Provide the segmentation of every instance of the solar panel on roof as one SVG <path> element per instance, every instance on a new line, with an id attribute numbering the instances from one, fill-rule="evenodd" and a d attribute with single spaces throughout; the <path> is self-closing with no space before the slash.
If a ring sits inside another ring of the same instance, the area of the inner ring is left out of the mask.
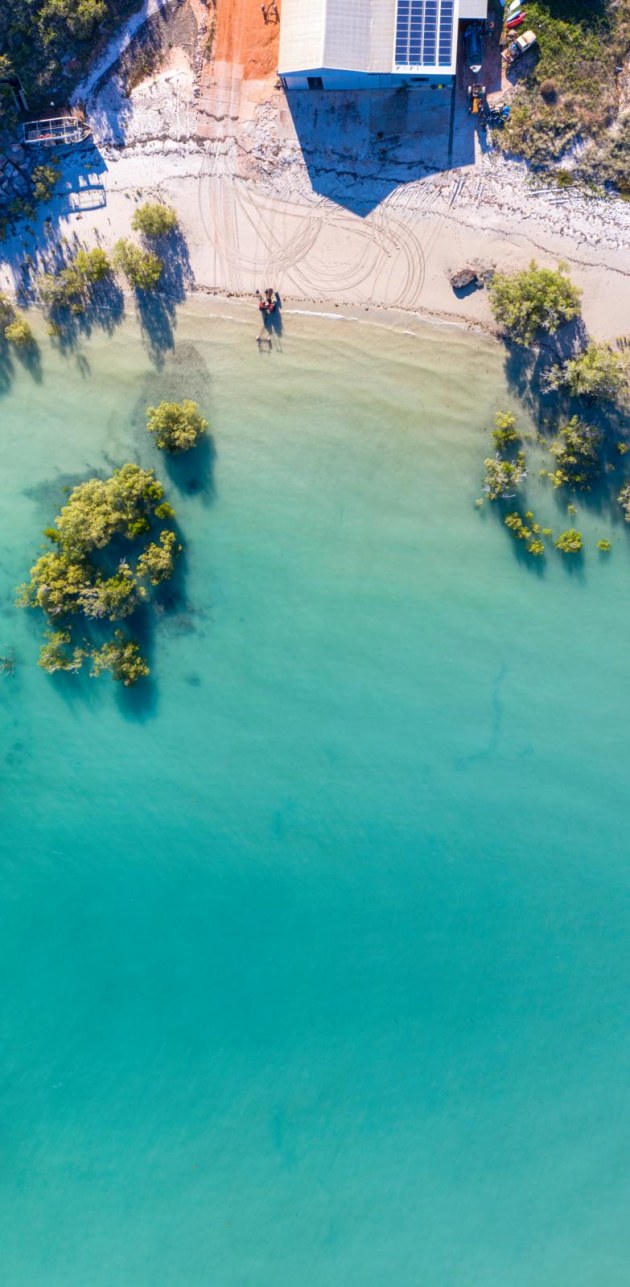
<path id="1" fill-rule="evenodd" d="M 396 64 L 411 66 L 429 66 L 450 65 L 452 44 L 454 12 L 454 0 L 398 0 L 396 24 L 395 57 Z"/>

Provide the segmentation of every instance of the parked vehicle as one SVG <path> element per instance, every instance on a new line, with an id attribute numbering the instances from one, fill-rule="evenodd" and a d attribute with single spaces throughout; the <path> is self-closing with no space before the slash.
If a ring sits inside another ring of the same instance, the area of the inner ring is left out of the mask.
<path id="1" fill-rule="evenodd" d="M 521 57 L 531 49 L 537 41 L 537 37 L 533 31 L 529 30 L 520 36 L 505 49 L 502 56 L 508 66 Z"/>
<path id="2" fill-rule="evenodd" d="M 508 31 L 515 29 L 524 23 L 526 16 L 523 11 L 519 11 L 513 18 L 509 19 L 506 25 Z"/>
<path id="3" fill-rule="evenodd" d="M 483 25 L 480 23 L 470 23 L 466 28 L 464 32 L 464 39 L 467 62 L 470 69 L 474 74 L 478 74 L 482 67 L 484 51 L 484 44 Z"/>
<path id="4" fill-rule="evenodd" d="M 486 92 L 486 86 L 479 84 L 474 84 L 467 87 L 467 99 L 469 112 L 474 115 L 482 114 L 485 108 Z"/>

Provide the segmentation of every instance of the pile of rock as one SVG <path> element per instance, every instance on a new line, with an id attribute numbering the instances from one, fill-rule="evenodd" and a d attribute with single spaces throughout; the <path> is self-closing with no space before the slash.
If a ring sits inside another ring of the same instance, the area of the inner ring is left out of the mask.
<path id="1" fill-rule="evenodd" d="M 33 150 L 15 141 L 15 136 L 0 132 L 0 224 L 10 222 L 21 214 L 27 213 L 25 206 L 31 206 L 32 190 L 32 173 L 36 160 Z"/>
<path id="2" fill-rule="evenodd" d="M 483 285 L 483 279 L 477 269 L 470 266 L 466 266 L 450 275 L 450 283 L 454 291 L 456 292 L 479 287 Z"/>

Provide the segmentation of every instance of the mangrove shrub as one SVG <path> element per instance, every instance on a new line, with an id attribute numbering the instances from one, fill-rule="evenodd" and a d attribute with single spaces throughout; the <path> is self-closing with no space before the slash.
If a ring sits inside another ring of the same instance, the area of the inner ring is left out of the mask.
<path id="1" fill-rule="evenodd" d="M 483 488 L 491 501 L 512 496 L 520 484 L 526 477 L 525 458 L 523 452 L 518 452 L 514 461 L 502 459 L 498 457 L 489 458 L 484 461 L 486 472 Z"/>
<path id="2" fill-rule="evenodd" d="M 172 531 L 161 531 L 159 543 L 151 542 L 145 549 L 139 557 L 137 565 L 137 573 L 138 577 L 147 579 L 155 586 L 172 577 L 174 572 L 176 556 L 181 552 L 181 546 L 177 544 L 176 534 Z"/>
<path id="3" fill-rule="evenodd" d="M 199 415 L 197 404 L 189 400 L 185 400 L 180 404 L 163 401 L 158 407 L 148 407 L 147 412 L 147 428 L 150 433 L 154 434 L 158 448 L 171 452 L 180 453 L 192 449 L 197 443 L 208 427 L 208 422 Z"/>
<path id="4" fill-rule="evenodd" d="M 574 416 L 565 426 L 561 428 L 549 448 L 557 463 L 556 470 L 547 474 L 555 487 L 565 485 L 581 491 L 589 490 L 600 466 L 599 450 L 602 438 L 601 431 L 584 423 Z"/>
<path id="5" fill-rule="evenodd" d="M 116 631 L 112 640 L 91 652 L 91 676 L 95 678 L 107 670 L 115 681 L 120 682 L 126 687 L 134 686 L 138 681 L 150 674 L 150 669 L 146 661 L 142 656 L 137 642 L 128 638 L 120 631 Z"/>
<path id="6" fill-rule="evenodd" d="M 33 345 L 34 341 L 33 333 L 30 326 L 23 317 L 18 315 L 4 330 L 4 336 L 7 341 L 19 348 L 24 348 Z"/>
<path id="7" fill-rule="evenodd" d="M 581 551 L 583 544 L 582 534 L 575 529 L 568 529 L 559 536 L 555 543 L 557 549 L 565 553 L 575 553 Z"/>
<path id="8" fill-rule="evenodd" d="M 524 345 L 531 345 L 540 331 L 552 335 L 565 323 L 579 315 L 581 292 L 570 280 L 566 266 L 561 263 L 556 270 L 540 267 L 532 260 L 529 268 L 512 274 L 496 273 L 490 284 L 489 297 L 495 319 L 506 335 Z"/>
<path id="9" fill-rule="evenodd" d="M 158 541 L 150 541 L 135 559 L 121 556 L 121 546 L 150 533 L 158 517 L 162 521 L 174 515 L 153 472 L 128 463 L 106 479 L 92 478 L 74 488 L 55 520 L 55 525 L 44 532 L 55 548 L 41 555 L 32 567 L 29 582 L 20 588 L 18 602 L 23 606 L 40 608 L 57 628 L 47 633 L 39 664 L 48 672 L 79 669 L 84 659 L 90 657 L 94 676 L 106 670 L 128 687 L 149 672 L 136 642 L 116 632 L 113 639 L 96 648 L 85 636 L 77 644 L 71 635 L 77 620 L 117 622 L 131 616 L 150 593 L 148 586 L 157 586 L 173 575 L 176 559 L 181 550 L 173 531 L 161 529 Z"/>
<path id="10" fill-rule="evenodd" d="M 114 265 L 124 274 L 132 288 L 147 291 L 155 290 L 161 278 L 164 266 L 163 262 L 154 252 L 143 249 L 128 239 L 120 239 L 115 245 L 113 255 Z"/>
<path id="11" fill-rule="evenodd" d="M 135 210 L 132 220 L 132 227 L 134 231 L 138 232 L 148 238 L 157 238 L 171 233 L 178 225 L 177 215 L 171 207 L 158 202 L 146 202 Z"/>
<path id="12" fill-rule="evenodd" d="M 546 387 L 554 388 L 566 387 L 573 396 L 581 396 L 593 401 L 613 401 L 628 393 L 628 358 L 607 344 L 590 341 L 583 353 L 553 370 L 546 380 Z"/>

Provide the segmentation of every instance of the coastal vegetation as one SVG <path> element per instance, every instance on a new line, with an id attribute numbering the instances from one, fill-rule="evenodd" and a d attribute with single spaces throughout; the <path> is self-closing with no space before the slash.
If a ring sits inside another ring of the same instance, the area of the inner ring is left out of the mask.
<path id="1" fill-rule="evenodd" d="M 564 553 L 577 553 L 581 551 L 583 546 L 583 538 L 581 533 L 575 529 L 572 528 L 562 532 L 555 542 L 556 548 Z"/>
<path id="2" fill-rule="evenodd" d="M 19 606 L 41 609 L 55 628 L 47 631 L 39 662 L 46 671 L 78 671 L 86 660 L 90 662 L 92 676 L 107 672 L 128 687 L 150 672 L 135 640 L 118 632 L 106 643 L 97 643 L 86 633 L 90 623 L 119 622 L 130 617 L 150 599 L 151 590 L 172 577 L 181 548 L 174 530 L 162 527 L 156 540 L 148 540 L 138 549 L 138 542 L 151 535 L 156 523 L 174 518 L 174 511 L 164 499 L 164 489 L 153 472 L 128 463 L 105 479 L 93 478 L 73 488 L 51 527 L 44 534 L 55 548 L 42 554 L 30 570 L 30 580 L 19 589 Z M 76 640 L 77 622 L 84 633 Z"/>
<path id="3" fill-rule="evenodd" d="M 506 336 L 525 346 L 531 346 L 540 333 L 553 334 L 565 323 L 577 317 L 580 312 L 581 291 L 570 281 L 566 264 L 560 263 L 557 269 L 541 268 L 532 260 L 528 269 L 512 273 L 495 273 L 489 287 L 490 302 L 495 319 Z"/>
<path id="4" fill-rule="evenodd" d="M 628 393 L 629 362 L 626 355 L 613 349 L 611 345 L 590 340 L 582 353 L 563 364 L 555 366 L 545 379 L 545 387 L 549 390 L 565 388 L 574 396 L 580 396 L 589 401 L 612 401 L 624 399 Z"/>
<path id="5" fill-rule="evenodd" d="M 513 413 L 498 411 L 495 417 L 495 428 L 492 435 L 499 453 L 503 453 L 511 446 L 520 441 L 520 435 L 516 429 L 516 418 Z"/>
<path id="6" fill-rule="evenodd" d="M 487 458 L 484 462 L 486 472 L 483 484 L 483 489 L 491 501 L 512 497 L 526 476 L 525 459 L 523 452 L 519 452 L 513 461 L 498 456 Z"/>
<path id="7" fill-rule="evenodd" d="M 22 313 L 17 310 L 10 299 L 5 294 L 0 294 L 0 336 L 8 343 L 20 348 L 27 348 L 34 345 L 34 338 L 32 330 Z"/>
<path id="8" fill-rule="evenodd" d="M 164 401 L 156 407 L 148 407 L 147 412 L 147 428 L 149 433 L 154 434 L 157 447 L 170 453 L 182 453 L 195 447 L 208 428 L 208 422 L 199 415 L 197 404 L 189 400 L 184 400 L 181 404 Z"/>
<path id="9" fill-rule="evenodd" d="M 135 210 L 132 220 L 132 229 L 149 239 L 162 237 L 171 233 L 178 227 L 178 221 L 176 213 L 170 206 L 157 202 L 146 202 Z"/>
<path id="10" fill-rule="evenodd" d="M 45 642 L 40 650 L 39 663 L 40 667 L 50 674 L 60 671 L 75 672 L 81 669 L 85 656 L 85 650 L 78 646 L 73 647 L 70 630 L 61 630 L 57 631 L 45 630 Z"/>
<path id="11" fill-rule="evenodd" d="M 565 486 L 582 491 L 589 490 L 600 469 L 600 451 L 602 435 L 600 430 L 584 423 L 574 416 L 567 424 L 559 429 L 557 435 L 548 446 L 556 461 L 556 468 L 546 474 L 555 487 Z"/>
<path id="12" fill-rule="evenodd" d="M 91 300 L 95 286 L 102 282 L 111 275 L 112 265 L 105 251 L 98 247 L 90 249 L 80 249 L 73 258 L 57 271 L 39 274 L 36 280 L 36 287 L 41 304 L 51 315 L 66 310 L 73 314 L 83 314 Z"/>
<path id="13" fill-rule="evenodd" d="M 526 459 L 523 448 L 524 436 L 517 427 L 514 413 L 498 410 L 492 435 L 497 450 L 495 456 L 485 460 L 484 490 L 489 500 L 494 501 L 504 525 L 518 542 L 522 542 L 529 555 L 536 557 L 545 555 L 545 538 L 553 539 L 553 528 L 540 524 L 531 509 L 526 509 L 522 494 L 522 486 L 527 477 Z M 540 469 L 540 475 L 550 480 L 555 488 L 566 487 L 576 492 L 588 493 L 603 469 L 604 433 L 599 427 L 583 423 L 576 415 L 568 421 L 558 426 L 552 439 L 542 434 L 535 438 L 527 435 L 526 440 L 548 451 L 554 457 L 555 469 Z M 554 541 L 555 548 L 563 554 L 576 554 L 583 546 L 582 534 L 572 527 L 561 533 Z M 622 488 L 618 498 L 626 519 L 630 524 L 630 481 Z M 610 542 L 603 539 L 597 542 L 597 548 L 604 553 L 611 549 Z M 571 500 L 565 508 L 572 519 L 578 512 Z M 516 507 L 507 510 L 507 500 L 516 501 Z M 625 443 L 619 443 L 620 455 L 624 454 Z M 476 500 L 477 509 L 484 501 Z"/>
<path id="14" fill-rule="evenodd" d="M 619 70 L 625 64 L 630 46 L 630 5 L 627 0 L 532 0 L 527 9 L 527 25 L 537 33 L 536 52 L 523 61 L 509 119 L 498 140 L 504 150 L 520 155 L 536 167 L 569 183 L 576 180 L 591 183 L 609 183 L 624 195 L 630 193 L 630 114 L 625 109 Z"/>
<path id="15" fill-rule="evenodd" d="M 3 0 L 0 10 L 0 68 L 3 75 L 18 74 L 34 106 L 39 101 L 48 101 L 46 97 L 54 87 L 61 101 L 74 81 L 80 76 L 97 46 L 111 34 L 123 18 L 139 7 L 139 0 Z"/>
<path id="16" fill-rule="evenodd" d="M 517 512 L 512 512 L 504 517 L 504 523 L 512 532 L 516 539 L 526 542 L 527 551 L 534 556 L 540 556 L 544 554 L 545 548 L 544 542 L 541 538 L 541 529 L 539 524 L 532 521 L 533 515 L 529 512 L 524 518 Z"/>
<path id="17" fill-rule="evenodd" d="M 104 280 L 112 273 L 112 267 L 108 255 L 102 248 L 97 246 L 90 249 L 80 249 L 77 253 L 73 262 L 76 269 L 90 285 Z"/>
<path id="18" fill-rule="evenodd" d="M 50 165 L 40 165 L 35 167 L 32 173 L 33 187 L 33 196 L 37 202 L 45 202 L 49 200 L 61 175 L 61 171 L 58 167 Z"/>
<path id="19" fill-rule="evenodd" d="M 16 315 L 13 321 L 8 324 L 4 330 L 4 337 L 9 343 L 14 345 L 19 348 L 26 348 L 31 347 L 34 343 L 34 338 L 32 330 L 27 321 L 20 315 Z"/>
<path id="20" fill-rule="evenodd" d="M 625 522 L 630 523 L 630 482 L 624 485 L 621 490 L 618 497 L 624 516 Z"/>
<path id="21" fill-rule="evenodd" d="M 151 542 L 139 557 L 137 565 L 137 574 L 140 579 L 145 578 L 154 586 L 158 585 L 172 577 L 175 569 L 175 561 L 181 550 L 174 532 L 170 530 L 165 530 L 160 533 L 159 542 Z"/>
<path id="22" fill-rule="evenodd" d="M 516 421 L 513 413 L 498 411 L 495 417 L 495 426 L 493 437 L 497 450 L 495 456 L 484 459 L 486 473 L 483 482 L 483 489 L 489 500 L 494 501 L 511 497 L 526 477 L 525 456 L 519 446 L 520 436 L 516 429 Z"/>
<path id="23" fill-rule="evenodd" d="M 92 677 L 97 677 L 105 672 L 109 672 L 114 680 L 121 683 L 126 687 L 133 687 L 140 679 L 148 677 L 150 670 L 148 663 L 142 656 L 139 645 L 135 640 L 126 637 L 122 631 L 117 630 L 112 640 L 91 652 L 91 666 L 90 673 Z"/>
<path id="24" fill-rule="evenodd" d="M 143 249 L 129 239 L 121 238 L 116 242 L 113 253 L 113 261 L 116 268 L 120 270 L 134 289 L 149 292 L 155 290 L 163 273 L 164 265 L 163 260 L 152 251 Z"/>

